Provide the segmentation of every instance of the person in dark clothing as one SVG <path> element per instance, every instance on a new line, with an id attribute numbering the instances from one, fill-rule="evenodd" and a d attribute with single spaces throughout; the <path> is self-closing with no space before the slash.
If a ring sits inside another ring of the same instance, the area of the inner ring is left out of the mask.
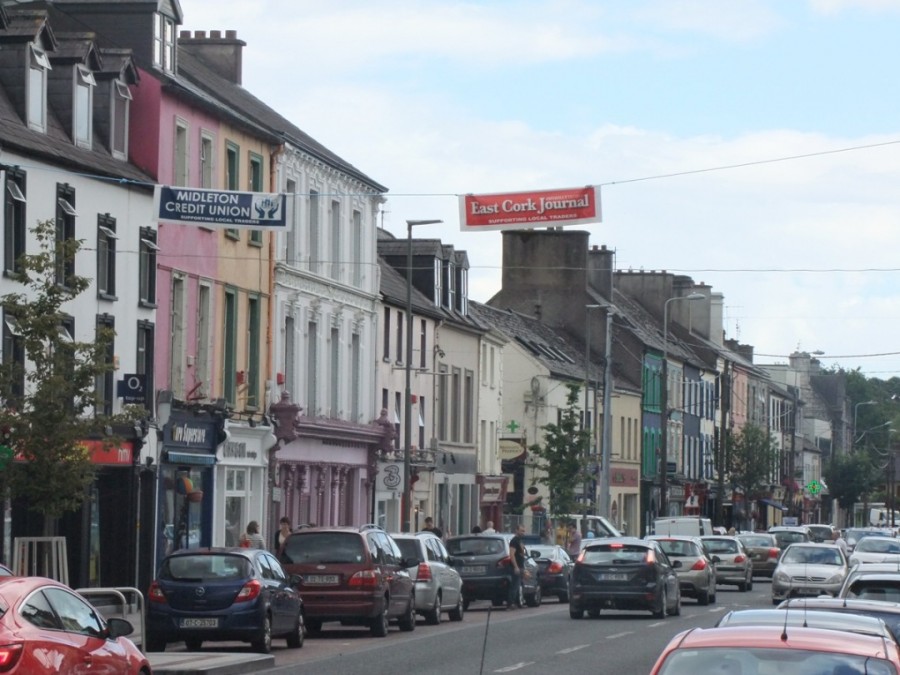
<path id="1" fill-rule="evenodd" d="M 434 525 L 433 518 L 429 516 L 425 518 L 424 525 L 422 531 L 430 532 L 434 534 L 438 537 L 443 539 L 443 534 L 442 530 Z"/>
<path id="2" fill-rule="evenodd" d="M 511 565 L 511 575 L 507 605 L 507 609 L 511 609 L 522 606 L 520 602 L 520 590 L 522 582 L 522 578 L 525 572 L 525 548 L 523 540 L 525 533 L 525 529 L 523 525 L 518 525 L 515 536 L 510 540 L 509 547 L 509 553 Z"/>

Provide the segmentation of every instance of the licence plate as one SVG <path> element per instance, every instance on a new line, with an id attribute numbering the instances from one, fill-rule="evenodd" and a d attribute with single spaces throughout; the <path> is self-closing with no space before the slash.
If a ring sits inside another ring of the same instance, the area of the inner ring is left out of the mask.
<path id="1" fill-rule="evenodd" d="M 463 566 L 461 569 L 461 573 L 464 574 L 483 575 L 486 571 L 486 566 Z"/>
<path id="2" fill-rule="evenodd" d="M 183 628 L 217 628 L 219 622 L 217 618 L 183 618 L 180 625 Z"/>
<path id="3" fill-rule="evenodd" d="M 339 583 L 339 579 L 338 575 L 305 575 L 303 578 L 303 583 L 307 585 L 335 585 Z"/>
<path id="4" fill-rule="evenodd" d="M 598 577 L 599 580 L 608 581 L 625 581 L 628 579 L 628 575 L 624 573 L 606 573 L 604 574 L 599 574 Z"/>

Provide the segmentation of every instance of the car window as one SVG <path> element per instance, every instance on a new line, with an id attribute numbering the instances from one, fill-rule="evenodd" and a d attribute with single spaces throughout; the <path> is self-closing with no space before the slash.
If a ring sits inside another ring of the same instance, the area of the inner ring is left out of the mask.
<path id="1" fill-rule="evenodd" d="M 391 565 L 398 565 L 401 558 L 400 552 L 393 540 L 386 534 L 381 532 L 374 533 L 377 545 L 381 552 L 381 559 L 384 564 Z"/>
<path id="2" fill-rule="evenodd" d="M 265 556 L 260 555 L 257 559 L 257 563 L 259 567 L 260 573 L 263 579 L 273 580 L 275 578 L 268 561 Z"/>
<path id="3" fill-rule="evenodd" d="M 463 556 L 468 555 L 484 555 L 499 554 L 504 552 L 508 549 L 508 545 L 504 540 L 500 539 L 481 537 L 472 537 L 470 538 L 454 539 L 447 542 L 446 547 L 450 554 Z"/>
<path id="4" fill-rule="evenodd" d="M 667 556 L 677 558 L 682 557 L 695 556 L 699 555 L 696 545 L 690 541 L 672 540 L 658 540 L 658 543 Z"/>
<path id="5" fill-rule="evenodd" d="M 366 556 L 362 537 L 353 532 L 309 532 L 291 534 L 285 542 L 282 558 L 286 563 L 307 564 L 337 564 L 360 563 L 364 562 Z M 375 552 L 370 544 L 370 551 Z"/>
<path id="6" fill-rule="evenodd" d="M 160 571 L 160 578 L 179 581 L 201 581 L 223 579 L 237 579 L 250 577 L 250 561 L 242 556 L 226 554 L 219 555 L 199 554 L 170 557 L 164 562 Z"/>
<path id="7" fill-rule="evenodd" d="M 900 602 L 900 578 L 896 581 L 892 581 L 884 579 L 877 579 L 867 580 L 863 578 L 855 581 L 850 584 L 847 592 L 846 597 L 889 602 Z"/>
<path id="8" fill-rule="evenodd" d="M 412 559 L 418 562 L 423 562 L 422 555 L 420 551 L 419 541 L 412 539 L 406 539 L 403 538 L 394 540 L 401 553 L 401 557 L 408 560 Z"/>
<path id="9" fill-rule="evenodd" d="M 446 549 L 441 541 L 437 539 L 434 539 L 429 541 L 433 547 L 436 553 L 438 560 L 445 563 L 449 564 L 449 555 Z"/>
<path id="10" fill-rule="evenodd" d="M 20 613 L 23 618 L 36 627 L 40 628 L 61 630 L 62 628 L 57 617 L 43 593 L 39 591 L 32 594 L 23 604 Z"/>
<path id="11" fill-rule="evenodd" d="M 748 535 L 739 537 L 739 540 L 747 546 L 756 547 L 772 547 L 775 543 L 771 537 L 759 535 L 761 536 Z"/>
<path id="12" fill-rule="evenodd" d="M 625 544 L 618 544 L 620 545 L 592 546 L 584 549 L 582 555 L 582 561 L 587 564 L 603 565 L 606 564 L 610 565 L 628 563 L 639 563 L 644 561 L 647 555 L 648 551 L 647 547 Z"/>
<path id="13" fill-rule="evenodd" d="M 273 555 L 266 553 L 261 556 L 268 565 L 271 571 L 272 577 L 275 580 L 285 582 L 287 581 L 287 577 L 281 565 Z"/>
<path id="14" fill-rule="evenodd" d="M 844 561 L 842 557 L 839 549 L 797 546 L 792 546 L 786 550 L 782 557 L 782 562 L 786 564 L 811 564 L 834 565 L 843 565 Z"/>
<path id="15" fill-rule="evenodd" d="M 861 552 L 889 553 L 893 554 L 900 553 L 900 541 L 884 539 L 873 537 L 865 537 L 859 541 L 854 551 Z"/>
<path id="16" fill-rule="evenodd" d="M 50 604 L 58 615 L 64 631 L 95 637 L 103 637 L 105 632 L 104 627 L 96 612 L 91 606 L 74 594 L 59 588 L 45 588 L 44 592 Z"/>
<path id="17" fill-rule="evenodd" d="M 719 554 L 723 553 L 730 554 L 735 554 L 739 552 L 738 542 L 734 540 L 719 539 L 717 540 L 713 539 L 711 540 L 705 540 L 705 546 L 708 551 L 713 554 Z"/>

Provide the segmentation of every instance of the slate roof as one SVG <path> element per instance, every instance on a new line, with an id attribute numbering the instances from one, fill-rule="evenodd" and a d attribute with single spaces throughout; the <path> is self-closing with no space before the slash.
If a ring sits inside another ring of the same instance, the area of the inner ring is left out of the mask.
<path id="1" fill-rule="evenodd" d="M 379 256 L 378 263 L 381 271 L 380 286 L 380 292 L 383 299 L 387 303 L 405 308 L 407 291 L 406 278 Z M 428 316 L 435 319 L 444 319 L 444 313 L 432 303 L 430 299 L 413 287 L 410 294 L 413 313 L 420 316 Z"/>

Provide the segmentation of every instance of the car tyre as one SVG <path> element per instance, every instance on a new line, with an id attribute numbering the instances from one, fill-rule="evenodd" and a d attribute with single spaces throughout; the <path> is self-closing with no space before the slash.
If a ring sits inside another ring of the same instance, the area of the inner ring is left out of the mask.
<path id="1" fill-rule="evenodd" d="M 539 607 L 542 602 L 542 591 L 539 585 L 532 594 L 525 596 L 526 604 L 530 607 Z"/>
<path id="2" fill-rule="evenodd" d="M 747 591 L 752 591 L 753 589 L 753 583 L 752 572 L 748 579 L 747 587 Z"/>
<path id="3" fill-rule="evenodd" d="M 440 591 L 435 595 L 435 600 L 432 608 L 425 613 L 425 621 L 427 625 L 439 625 L 441 622 L 441 609 L 442 597 Z"/>
<path id="4" fill-rule="evenodd" d="M 680 616 L 681 612 L 681 598 L 680 593 L 677 593 L 676 599 L 673 610 L 670 613 L 670 615 L 675 616 Z"/>
<path id="5" fill-rule="evenodd" d="M 697 601 L 698 605 L 705 606 L 710 604 L 710 594 L 709 589 L 703 590 L 705 591 L 698 592 L 697 597 Z"/>
<path id="6" fill-rule="evenodd" d="M 737 584 L 737 587 L 740 592 L 745 592 L 748 590 L 746 581 L 744 581 Z"/>
<path id="7" fill-rule="evenodd" d="M 398 619 L 398 625 L 401 631 L 406 632 L 414 631 L 416 626 L 416 616 L 414 599 L 411 595 L 406 612 Z"/>
<path id="8" fill-rule="evenodd" d="M 660 619 L 664 619 L 667 614 L 667 608 L 668 602 L 667 595 L 667 591 L 664 587 L 661 592 L 659 602 L 657 607 L 653 611 L 653 616 Z"/>
<path id="9" fill-rule="evenodd" d="M 594 619 L 599 618 L 601 613 L 601 609 L 597 607 L 594 607 L 587 610 L 587 614 L 590 618 Z"/>
<path id="10" fill-rule="evenodd" d="M 298 614 L 297 619 L 293 630 L 286 637 L 287 647 L 293 649 L 303 648 L 304 639 L 304 624 L 302 619 L 302 615 Z"/>
<path id="11" fill-rule="evenodd" d="M 385 607 L 377 616 L 372 619 L 370 630 L 372 635 L 375 637 L 387 637 L 389 626 L 386 607 L 387 607 L 388 601 L 385 597 Z"/>
<path id="12" fill-rule="evenodd" d="M 464 611 L 468 610 L 470 605 L 470 601 L 468 599 L 464 598 L 463 597 L 462 603 L 462 607 Z"/>
<path id="13" fill-rule="evenodd" d="M 259 637 L 251 643 L 252 648 L 258 653 L 265 654 L 269 654 L 271 650 L 272 633 L 271 618 L 267 613 L 263 619 L 261 630 Z"/>
<path id="14" fill-rule="evenodd" d="M 202 647 L 203 640 L 195 638 L 190 638 L 184 640 L 187 651 L 199 651 Z"/>
<path id="15" fill-rule="evenodd" d="M 467 603 L 463 598 L 461 593 L 460 593 L 455 607 L 449 611 L 448 616 L 451 622 L 463 621 L 463 617 L 467 604 Z"/>
<path id="16" fill-rule="evenodd" d="M 581 620 L 584 615 L 584 610 L 581 608 L 574 605 L 570 604 L 569 609 L 569 615 L 571 619 L 577 620 Z"/>

